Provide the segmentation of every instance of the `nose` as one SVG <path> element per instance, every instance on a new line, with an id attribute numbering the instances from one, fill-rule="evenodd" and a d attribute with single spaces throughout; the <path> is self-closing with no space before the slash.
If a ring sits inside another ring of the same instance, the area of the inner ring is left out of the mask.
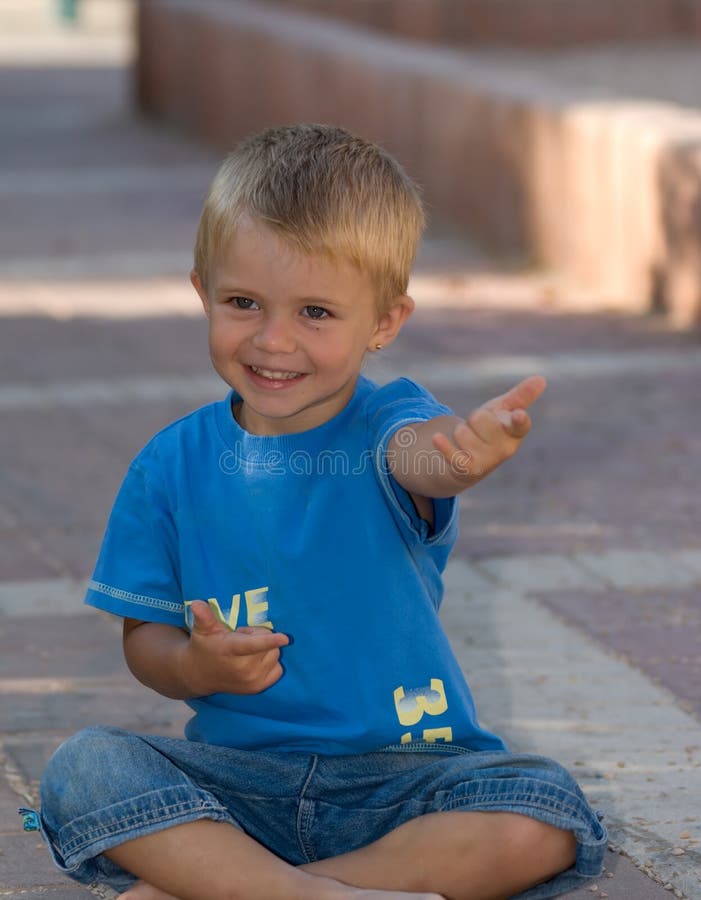
<path id="1" fill-rule="evenodd" d="M 292 324 L 286 316 L 265 316 L 252 339 L 253 345 L 260 350 L 271 353 L 291 353 L 296 347 Z"/>

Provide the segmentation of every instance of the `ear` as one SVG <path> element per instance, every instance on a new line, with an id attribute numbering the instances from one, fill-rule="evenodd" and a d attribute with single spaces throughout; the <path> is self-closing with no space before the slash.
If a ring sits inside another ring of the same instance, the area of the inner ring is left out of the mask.
<path id="1" fill-rule="evenodd" d="M 198 272 L 193 268 L 190 273 L 190 279 L 192 284 L 200 298 L 204 309 L 205 314 L 209 319 L 210 311 L 210 304 L 208 295 L 202 283 Z"/>
<path id="2" fill-rule="evenodd" d="M 398 295 L 388 309 L 379 318 L 375 329 L 368 343 L 368 351 L 375 351 L 386 347 L 394 341 L 405 322 L 412 313 L 415 306 L 413 299 L 407 295 Z"/>

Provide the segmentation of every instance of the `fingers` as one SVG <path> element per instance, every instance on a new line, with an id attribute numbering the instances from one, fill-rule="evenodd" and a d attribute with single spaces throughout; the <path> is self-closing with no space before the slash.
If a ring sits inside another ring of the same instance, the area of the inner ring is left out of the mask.
<path id="1" fill-rule="evenodd" d="M 507 410 L 528 409 L 541 395 L 547 386 L 546 379 L 539 375 L 534 375 L 523 380 L 508 391 L 488 403 L 488 408 L 501 408 Z"/>
<path id="2" fill-rule="evenodd" d="M 282 676 L 284 671 L 280 659 L 280 648 L 290 642 L 286 635 L 273 634 L 265 629 L 256 629 L 256 631 L 267 631 L 267 635 L 242 633 L 238 630 L 230 635 L 229 646 L 231 653 L 229 657 L 235 677 L 238 692 L 251 694 L 260 692 L 278 681 Z M 277 643 L 270 645 L 270 638 L 278 639 Z"/>
<path id="3" fill-rule="evenodd" d="M 193 635 L 200 637 L 206 637 L 223 633 L 227 639 L 230 651 L 236 655 L 246 656 L 263 653 L 280 648 L 289 644 L 289 636 L 271 630 L 267 628 L 245 626 L 233 631 L 222 621 L 217 618 L 209 606 L 202 601 L 196 601 L 191 605 L 194 620 Z"/>
<path id="4" fill-rule="evenodd" d="M 481 474 L 474 462 L 473 455 L 468 450 L 458 446 L 442 432 L 437 432 L 432 439 L 433 445 L 443 456 L 448 462 L 451 474 L 455 477 L 460 479 L 476 477 Z M 456 430 L 467 426 L 456 426 Z"/>
<path id="5" fill-rule="evenodd" d="M 281 678 L 284 673 L 282 666 L 278 661 L 270 670 L 267 676 L 260 684 L 257 688 L 256 693 L 265 690 L 277 682 Z"/>
<path id="6" fill-rule="evenodd" d="M 187 604 L 193 619 L 188 650 L 197 676 L 196 683 L 197 697 L 214 693 L 251 694 L 259 693 L 277 682 L 282 677 L 281 650 L 291 642 L 287 635 L 273 631 L 268 627 L 245 626 L 234 631 L 229 627 L 217 606 L 210 606 L 207 602 L 199 600 Z"/>
<path id="7" fill-rule="evenodd" d="M 269 628 L 252 626 L 244 626 L 233 631 L 208 603 L 199 600 L 191 602 L 190 607 L 193 618 L 193 634 L 200 636 L 206 636 L 223 633 L 229 636 L 235 636 L 236 653 L 242 655 L 249 655 L 265 652 L 285 646 L 289 643 L 289 639 L 286 635 L 276 632 L 272 632 Z"/>
<path id="8" fill-rule="evenodd" d="M 235 645 L 235 652 L 239 655 L 253 655 L 279 649 L 289 644 L 289 637 L 283 633 L 273 632 L 266 628 L 254 628 L 244 627 L 232 632 L 230 637 L 231 643 Z"/>
<path id="9" fill-rule="evenodd" d="M 506 431 L 508 435 L 514 438 L 520 439 L 526 436 L 530 430 L 531 426 L 531 421 L 527 412 L 522 409 L 517 409 L 513 411 L 503 410 L 498 410 L 494 413 L 495 417 L 501 425 Z"/>
<path id="10" fill-rule="evenodd" d="M 483 406 L 471 414 L 467 420 L 456 425 L 451 437 L 440 431 L 431 437 L 433 445 L 448 462 L 451 475 L 461 483 L 466 484 L 481 478 L 516 452 L 522 439 L 527 435 L 531 427 L 530 417 L 524 409 L 511 410 Z"/>
<path id="11" fill-rule="evenodd" d="M 503 435 L 505 425 L 499 414 L 502 410 L 494 410 L 484 406 L 474 411 L 468 418 L 465 423 L 457 426 L 454 431 L 454 438 L 459 445 L 466 444 L 474 434 L 483 442 L 487 444 L 492 444 Z"/>
<path id="12" fill-rule="evenodd" d="M 473 412 L 467 420 L 466 424 L 480 440 L 488 444 L 493 443 L 501 437 L 504 431 L 509 437 L 519 440 L 527 435 L 531 427 L 531 419 L 526 410 L 540 397 L 548 384 L 542 376 L 536 375 L 525 379 L 504 394 L 495 398 Z M 461 444 L 458 433 L 459 425 L 455 431 L 456 442 Z"/>

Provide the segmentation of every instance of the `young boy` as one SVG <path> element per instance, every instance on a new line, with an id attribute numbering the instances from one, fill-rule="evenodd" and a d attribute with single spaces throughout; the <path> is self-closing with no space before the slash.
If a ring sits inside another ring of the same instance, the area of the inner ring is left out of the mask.
<path id="1" fill-rule="evenodd" d="M 270 130 L 241 144 L 215 176 L 199 226 L 192 280 L 208 317 L 212 363 L 231 390 L 226 400 L 206 406 L 160 432 L 133 461 L 115 503 L 86 602 L 124 618 L 124 653 L 136 678 L 165 696 L 184 699 L 195 713 L 182 740 L 132 734 L 116 729 L 87 729 L 63 744 L 49 762 L 42 784 L 42 828 L 58 865 L 79 882 L 107 882 L 131 900 L 314 900 L 318 898 L 446 897 L 454 900 L 557 896 L 599 873 L 607 835 L 568 773 L 548 759 L 509 754 L 501 740 L 478 725 L 470 693 L 437 618 L 443 569 L 456 537 L 457 496 L 513 454 L 531 427 L 527 409 L 546 386 L 534 376 L 462 420 L 405 378 L 380 388 L 359 373 L 365 356 L 390 345 L 413 310 L 406 283 L 424 221 L 416 189 L 398 164 L 382 150 L 338 128 L 302 125 Z"/>

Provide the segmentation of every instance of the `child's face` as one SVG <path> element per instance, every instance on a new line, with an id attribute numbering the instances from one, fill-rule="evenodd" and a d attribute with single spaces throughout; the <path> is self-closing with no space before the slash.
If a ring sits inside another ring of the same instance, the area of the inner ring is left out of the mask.
<path id="1" fill-rule="evenodd" d="M 204 291 L 195 272 L 192 277 L 209 319 L 210 354 L 216 371 L 243 399 L 235 414 L 241 426 L 253 434 L 270 435 L 298 432 L 319 426 L 340 412 L 351 398 L 365 352 L 390 344 L 414 306 L 409 297 L 400 297 L 385 315 L 377 315 L 375 292 L 367 276 L 346 261 L 336 263 L 323 256 L 308 256 L 290 245 L 264 225 L 249 219 L 240 220 L 233 238 L 214 259 L 209 275 L 208 292 Z"/>

